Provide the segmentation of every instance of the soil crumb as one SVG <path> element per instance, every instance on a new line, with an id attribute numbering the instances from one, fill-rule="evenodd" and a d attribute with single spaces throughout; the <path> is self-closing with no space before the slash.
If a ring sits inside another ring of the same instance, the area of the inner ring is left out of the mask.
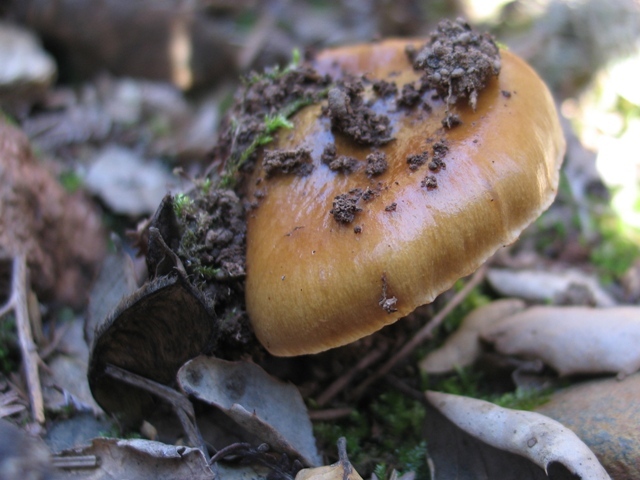
<path id="1" fill-rule="evenodd" d="M 432 148 L 433 150 L 433 156 L 434 160 L 441 160 L 445 157 L 449 150 L 449 147 L 445 140 L 442 140 L 435 143 L 434 144 Z"/>
<path id="2" fill-rule="evenodd" d="M 437 188 L 438 186 L 436 177 L 432 175 L 428 175 L 421 181 L 421 186 L 427 189 L 428 190 L 432 190 Z"/>
<path id="3" fill-rule="evenodd" d="M 412 82 L 407 84 L 403 85 L 400 96 L 397 101 L 399 106 L 412 107 L 418 104 L 421 99 L 421 93 L 419 89 L 418 90 Z"/>
<path id="4" fill-rule="evenodd" d="M 448 112 L 444 119 L 441 122 L 444 128 L 449 129 L 453 128 L 462 124 L 463 123 L 459 116 L 456 114 L 452 114 Z"/>
<path id="5" fill-rule="evenodd" d="M 256 139 L 265 133 L 267 129 L 265 118 L 273 118 L 279 115 L 288 116 L 288 111 L 295 111 L 294 107 L 320 101 L 325 95 L 326 89 L 331 80 L 328 76 L 321 75 L 308 65 L 301 65 L 294 69 L 282 71 L 268 71 L 263 74 L 253 72 L 245 78 L 244 87 L 236 94 L 233 106 L 223 120 L 217 144 L 211 155 L 211 160 L 222 166 L 242 162 L 243 157 L 247 157 L 243 168 L 251 168 L 262 149 L 252 148 Z"/>
<path id="6" fill-rule="evenodd" d="M 406 160 L 406 161 L 409 166 L 410 170 L 414 171 L 427 162 L 428 158 L 428 154 L 425 150 L 422 153 L 418 154 L 409 155 Z"/>
<path id="7" fill-rule="evenodd" d="M 321 156 L 321 162 L 327 165 L 333 171 L 346 174 L 352 173 L 358 169 L 358 161 L 356 158 L 344 155 L 337 156 L 337 153 L 335 144 L 329 144 L 324 150 Z"/>
<path id="8" fill-rule="evenodd" d="M 325 111 L 330 117 L 333 129 L 344 134 L 360 144 L 377 146 L 387 143 L 392 140 L 389 116 L 376 114 L 371 107 L 366 104 L 362 95 L 364 89 L 361 81 L 344 81 L 328 90 L 328 106 Z"/>
<path id="9" fill-rule="evenodd" d="M 278 173 L 287 174 L 293 173 L 299 176 L 305 176 L 311 173 L 313 169 L 311 154 L 310 150 L 302 148 L 292 150 L 271 150 L 265 151 L 263 159 L 263 168 L 267 176 L 270 177 Z"/>
<path id="10" fill-rule="evenodd" d="M 381 279 L 382 281 L 382 295 L 379 304 L 384 311 L 389 314 L 397 311 L 397 298 L 394 296 L 388 298 L 388 285 L 385 273 L 383 274 Z"/>
<path id="11" fill-rule="evenodd" d="M 336 221 L 340 223 L 347 224 L 351 223 L 354 221 L 356 213 L 360 212 L 362 209 L 357 206 L 357 203 L 362 196 L 362 189 L 353 189 L 347 193 L 336 196 L 333 202 L 331 213 Z"/>
<path id="12" fill-rule="evenodd" d="M 380 151 L 376 151 L 366 156 L 367 165 L 365 171 L 368 177 L 373 177 L 378 176 L 385 172 L 388 168 L 388 164 L 385 153 Z"/>
<path id="13" fill-rule="evenodd" d="M 398 90 L 397 86 L 394 82 L 390 82 L 383 80 L 376 80 L 372 85 L 373 91 L 381 98 L 383 98 L 396 95 Z"/>
<path id="14" fill-rule="evenodd" d="M 452 105 L 461 99 L 467 99 L 470 106 L 476 108 L 478 94 L 486 85 L 491 76 L 498 76 L 501 66 L 499 49 L 490 35 L 475 33 L 464 20 L 460 19 L 453 21 L 446 19 L 439 22 L 436 32 L 431 34 L 429 42 L 418 52 L 409 50 L 407 53 L 415 69 L 423 71 L 423 82 L 437 91 L 438 95 L 445 100 L 447 104 Z"/>

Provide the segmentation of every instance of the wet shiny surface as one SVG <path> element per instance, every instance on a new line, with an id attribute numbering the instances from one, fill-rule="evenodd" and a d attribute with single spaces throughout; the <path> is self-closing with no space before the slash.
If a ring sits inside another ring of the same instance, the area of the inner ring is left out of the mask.
<path id="1" fill-rule="evenodd" d="M 462 104 L 453 108 L 464 124 L 446 131 L 440 123 L 446 112 L 442 102 L 432 102 L 432 113 L 420 109 L 396 110 L 394 103 L 378 101 L 377 108 L 389 108 L 395 140 L 379 148 L 388 155 L 389 169 L 378 177 L 368 178 L 364 171 L 365 158 L 371 151 L 330 130 L 329 119 L 320 116 L 320 106 L 310 106 L 294 117 L 295 129 L 283 132 L 276 143 L 266 148 L 296 148 L 302 146 L 311 149 L 315 167 L 311 176 L 301 177 L 283 175 L 261 180 L 257 188 L 267 193 L 250 216 L 248 225 L 247 282 L 247 306 L 257 335 L 271 352 L 282 356 L 309 353 L 345 344 L 374 331 L 430 301 L 461 277 L 472 272 L 502 245 L 515 241 L 521 230 L 549 205 L 555 195 L 564 143 L 552 100 L 542 82 L 521 60 L 503 51 L 503 72 L 479 96 L 477 112 Z M 405 42 L 393 41 L 362 48 L 329 51 L 318 58 L 318 69 L 335 73 L 339 66 L 352 72 L 354 67 L 370 73 L 369 77 L 397 81 L 398 87 L 419 77 L 410 67 L 404 53 Z M 357 203 L 362 208 L 352 224 L 338 224 L 330 213 L 335 196 L 356 188 L 378 190 L 374 199 Z M 427 151 L 431 160 L 433 142 L 445 139 L 450 149 L 444 159 L 447 168 L 433 174 L 425 165 L 411 172 L 405 157 Z M 335 141 L 338 155 L 356 156 L 364 165 L 352 174 L 335 173 L 319 161 L 324 147 Z M 389 315 L 380 306 L 385 276 L 387 298 L 396 296 L 398 311 Z M 429 191 L 420 184 L 428 173 L 437 177 L 438 188 Z M 397 203 L 396 211 L 384 210 L 391 203 Z M 253 180 L 264 176 L 258 167 Z M 354 233 L 354 226 L 362 227 L 361 234 Z M 511 91 L 509 99 L 500 91 Z"/>

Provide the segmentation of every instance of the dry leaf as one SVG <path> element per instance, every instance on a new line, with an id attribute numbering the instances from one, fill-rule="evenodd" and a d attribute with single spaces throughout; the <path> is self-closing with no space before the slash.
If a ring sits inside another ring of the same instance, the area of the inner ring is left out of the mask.
<path id="1" fill-rule="evenodd" d="M 178 372 L 178 381 L 182 389 L 187 393 L 222 410 L 240 426 L 276 451 L 286 453 L 290 456 L 300 458 L 305 465 L 312 466 L 320 464 L 311 425 L 305 405 L 300 394 L 294 385 L 280 381 L 270 376 L 257 365 L 246 362 L 231 362 L 211 357 L 200 356 L 186 363 Z"/>
<path id="2" fill-rule="evenodd" d="M 427 355 L 418 365 L 423 372 L 434 374 L 446 373 L 454 371 L 456 367 L 462 367 L 470 365 L 475 362 L 481 351 L 480 332 L 492 324 L 525 308 L 525 303 L 517 299 L 502 299 L 478 308 L 464 318 L 459 328 L 448 338 L 443 346 Z"/>
<path id="3" fill-rule="evenodd" d="M 558 371 L 560 375 L 608 373 L 630 374 L 640 369 L 640 307 L 619 307 L 600 309 L 581 307 L 551 307 L 541 306 L 532 308 L 502 320 L 486 329 L 482 334 L 483 338 L 495 345 L 496 350 L 505 355 L 515 355 L 530 358 L 538 358 Z"/>
<path id="4" fill-rule="evenodd" d="M 156 161 L 144 161 L 132 151 L 124 148 L 112 145 L 107 147 L 100 151 L 88 171 L 85 179 L 88 189 L 101 198 L 114 212 L 126 215 L 136 216 L 154 212 L 168 191 L 178 187 L 178 179 L 172 176 L 169 171 Z"/>
<path id="5" fill-rule="evenodd" d="M 172 480 L 180 478 L 192 480 L 212 480 L 214 475 L 201 451 L 196 448 L 168 445 L 158 442 L 140 439 L 126 440 L 97 438 L 92 441 L 91 446 L 75 449 L 66 450 L 56 457 L 55 464 L 60 465 L 71 457 L 90 458 L 95 457 L 95 468 L 80 468 L 74 469 L 72 478 L 84 480 L 141 479 Z"/>
<path id="6" fill-rule="evenodd" d="M 346 439 L 341 437 L 338 441 L 339 461 L 331 465 L 320 467 L 300 470 L 294 480 L 362 480 L 362 478 L 351 464 L 347 456 L 346 449 Z"/>
<path id="7" fill-rule="evenodd" d="M 458 472 L 456 478 L 493 478 L 526 480 L 544 478 L 567 478 L 565 469 L 582 480 L 605 480 L 610 478 L 593 453 L 573 432 L 556 421 L 538 413 L 506 409 L 485 401 L 466 397 L 436 392 L 426 392 L 427 399 L 446 420 L 435 427 L 433 415 L 427 415 L 427 422 L 431 422 L 431 428 L 427 431 L 430 453 L 435 462 L 436 479 L 452 478 L 441 473 L 448 471 Z M 449 463 L 442 453 L 446 447 L 450 451 Z M 460 437 L 460 429 L 465 436 Z"/>
<path id="8" fill-rule="evenodd" d="M 599 284 L 597 279 L 582 272 L 572 271 L 552 272 L 548 271 L 497 269 L 488 269 L 487 278 L 493 288 L 503 296 L 521 298 L 526 300 L 543 302 L 548 301 L 553 301 L 567 294 L 570 289 L 577 286 L 584 290 L 584 295 L 588 296 L 593 305 L 601 307 L 608 307 L 615 306 L 616 302 Z"/>
<path id="9" fill-rule="evenodd" d="M 112 365 L 165 385 L 172 384 L 179 368 L 188 360 L 202 353 L 215 336 L 216 326 L 211 302 L 184 278 L 173 276 L 154 279 L 123 300 L 97 327 L 90 355 L 88 377 L 92 393 L 99 405 L 107 412 L 118 416 L 123 425 L 135 425 L 152 413 L 154 400 L 149 394 L 104 374 L 107 365 Z"/>

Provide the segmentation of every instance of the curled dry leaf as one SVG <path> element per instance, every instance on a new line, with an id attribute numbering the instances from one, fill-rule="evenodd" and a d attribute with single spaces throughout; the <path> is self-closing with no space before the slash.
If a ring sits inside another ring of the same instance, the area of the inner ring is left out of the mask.
<path id="1" fill-rule="evenodd" d="M 495 345 L 496 350 L 505 355 L 514 355 L 539 359 L 556 370 L 561 375 L 607 373 L 630 374 L 640 369 L 640 307 L 618 307 L 603 309 L 595 309 L 583 307 L 555 307 L 539 306 L 511 316 L 487 328 L 482 334 L 483 338 Z"/>
<path id="2" fill-rule="evenodd" d="M 508 479 L 568 478 L 556 473 L 561 466 L 572 474 L 583 480 L 605 480 L 610 478 L 594 454 L 573 432 L 556 421 L 538 413 L 506 409 L 482 400 L 437 392 L 427 392 L 426 397 L 430 404 L 450 423 L 444 428 L 453 429 L 457 427 L 473 439 L 462 444 L 466 446 L 464 454 L 457 459 L 462 464 L 454 466 L 462 472 L 474 461 L 483 469 L 490 470 L 498 464 L 503 469 L 502 473 L 496 472 L 484 478 L 499 478 Z M 490 452 L 485 448 L 478 448 L 479 453 L 469 447 L 469 443 L 478 441 L 487 446 L 516 455 L 507 459 L 495 451 Z M 438 450 L 437 442 L 447 433 L 433 431 L 434 439 L 430 441 L 430 450 Z M 436 471 L 446 466 L 436 460 Z M 477 456 L 482 454 L 484 461 L 477 463 Z M 456 478 L 478 478 L 477 476 L 459 477 Z M 518 456 L 530 461 L 528 465 Z M 533 464 L 540 469 L 532 468 Z"/>
<path id="3" fill-rule="evenodd" d="M 549 402 L 537 408 L 539 412 L 561 422 L 575 432 L 593 451 L 614 480 L 635 479 L 640 478 L 640 410 L 637 406 L 640 395 L 640 374 L 634 374 L 621 381 L 611 378 L 592 381 L 579 384 L 553 394 Z"/>
<path id="4" fill-rule="evenodd" d="M 213 473 L 201 451 L 196 448 L 168 445 L 158 442 L 140 439 L 126 440 L 103 438 L 95 438 L 90 446 L 78 449 L 71 449 L 60 453 L 55 459 L 54 464 L 59 465 L 65 465 L 72 464 L 73 457 L 84 460 L 89 464 L 92 459 L 94 468 L 77 468 L 73 470 L 72 478 L 86 480 L 137 479 L 144 479 L 171 480 L 179 478 L 194 480 L 210 480 L 214 478 Z"/>
<path id="5" fill-rule="evenodd" d="M 470 365 L 475 362 L 481 352 L 480 332 L 499 320 L 525 309 L 525 303 L 517 299 L 503 299 L 478 308 L 473 311 L 464 318 L 458 330 L 449 337 L 443 346 L 427 355 L 419 364 L 420 369 L 425 373 L 438 374 L 454 371 L 456 367 L 462 367 Z"/>
<path id="6" fill-rule="evenodd" d="M 106 412 L 117 415 L 125 425 L 134 425 L 150 414 L 154 400 L 147 393 L 116 380 L 105 374 L 106 365 L 113 365 L 164 385 L 173 384 L 177 370 L 188 360 L 200 354 L 215 337 L 215 327 L 212 308 L 209 301 L 182 276 L 156 278 L 124 299 L 97 327 L 90 355 L 88 377 L 93 396 Z"/>
<path id="7" fill-rule="evenodd" d="M 331 465 L 320 467 L 300 470 L 294 480 L 362 480 L 362 478 L 351 464 L 347 456 L 346 449 L 346 439 L 341 437 L 338 441 L 339 461 Z"/>
<path id="8" fill-rule="evenodd" d="M 533 301 L 553 301 L 568 294 L 569 290 L 573 287 L 578 287 L 585 292 L 583 296 L 588 297 L 588 303 L 601 307 L 608 307 L 615 306 L 616 302 L 599 284 L 597 279 L 588 275 L 583 272 L 571 271 L 554 272 L 530 270 L 488 269 L 487 278 L 494 289 L 504 296 L 515 297 Z"/>
<path id="9" fill-rule="evenodd" d="M 224 412 L 246 431 L 260 441 L 268 444 L 273 451 L 285 453 L 291 457 L 298 458 L 307 466 L 314 466 L 320 464 L 311 425 L 305 405 L 300 394 L 294 385 L 280 381 L 270 376 L 256 364 L 244 362 L 231 362 L 211 357 L 200 356 L 186 363 L 178 372 L 178 382 L 184 391 L 207 403 L 215 406 Z"/>

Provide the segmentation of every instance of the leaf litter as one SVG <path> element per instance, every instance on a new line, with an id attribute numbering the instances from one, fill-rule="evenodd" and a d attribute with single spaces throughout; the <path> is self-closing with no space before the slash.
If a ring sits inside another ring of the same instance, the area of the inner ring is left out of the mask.
<path id="1" fill-rule="evenodd" d="M 107 135 L 113 134 L 113 126 L 121 126 L 122 124 L 119 119 L 113 120 L 107 124 L 98 122 L 94 122 L 95 118 L 90 115 L 91 111 L 87 110 L 88 114 L 84 117 L 79 115 L 75 122 L 69 122 L 65 124 L 64 117 L 60 117 L 53 122 L 63 127 L 69 127 L 66 133 L 63 131 L 61 135 L 57 136 L 55 130 L 50 130 L 53 135 L 49 137 L 54 143 L 56 148 L 61 151 L 82 141 L 101 142 L 105 139 Z M 147 458 L 150 462 L 154 462 L 156 455 L 163 456 L 162 451 L 156 448 L 149 448 Z M 118 443 L 115 441 L 113 448 L 124 450 L 130 448 L 126 441 Z M 128 456 L 126 460 L 123 460 L 123 469 L 130 462 L 137 458 L 137 454 L 133 456 Z M 338 396 L 338 402 L 333 402 L 332 405 L 338 405 L 343 401 L 344 397 Z M 223 468 L 220 462 L 212 467 L 213 470 L 218 467 Z M 472 337 L 474 345 L 477 345 L 477 336 Z M 102 455 L 108 456 L 112 454 L 104 450 Z M 78 131 L 81 135 L 78 137 L 74 136 Z M 73 120 L 73 116 L 69 116 L 68 119 Z M 364 389 L 360 389 L 360 396 Z M 145 466 L 151 468 L 150 464 Z M 390 371 L 390 367 L 385 370 Z M 380 379 L 383 374 L 379 374 Z M 122 134 L 121 130 L 118 135 Z"/>

